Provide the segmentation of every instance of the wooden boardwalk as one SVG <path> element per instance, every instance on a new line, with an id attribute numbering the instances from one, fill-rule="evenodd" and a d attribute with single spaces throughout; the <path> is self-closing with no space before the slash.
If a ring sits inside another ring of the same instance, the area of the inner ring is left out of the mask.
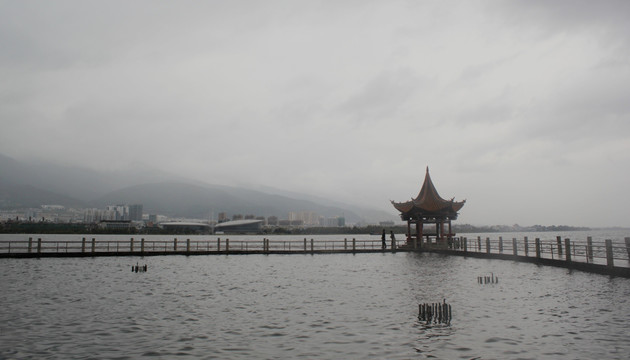
<path id="1" fill-rule="evenodd" d="M 343 253 L 369 253 L 405 251 L 414 251 L 404 247 L 404 241 L 388 242 L 383 250 L 381 240 L 348 238 L 341 240 L 318 240 L 305 238 L 301 240 L 273 240 L 264 238 L 259 241 L 249 240 L 231 240 L 227 238 L 221 238 L 201 240 L 182 239 L 174 238 L 170 240 L 156 240 L 131 238 L 125 241 L 99 240 L 94 236 L 77 241 L 73 240 L 64 241 L 52 240 L 47 241 L 40 238 L 30 238 L 26 241 L 0 241 L 0 258 L 78 257 L 115 256 L 148 256 L 171 255 L 235 255 L 258 254 L 320 254 Z"/>
<path id="2" fill-rule="evenodd" d="M 630 237 L 625 237 L 623 245 L 614 245 L 611 239 L 595 242 L 589 236 L 585 243 L 575 242 L 568 238 L 563 239 L 558 235 L 555 239 L 540 240 L 540 238 L 530 239 L 526 237 L 522 239 L 513 238 L 509 240 L 505 240 L 501 237 L 494 239 L 478 237 L 474 239 L 463 237 L 455 238 L 442 248 L 434 247 L 428 251 L 452 255 L 528 262 L 543 265 L 559 267 L 615 276 L 630 277 Z"/>
<path id="3" fill-rule="evenodd" d="M 0 241 L 0 258 L 86 257 L 119 256 L 210 255 L 297 254 L 348 254 L 395 252 L 428 252 L 459 256 L 520 261 L 617 276 L 630 277 L 630 238 L 625 238 L 625 245 L 614 244 L 611 240 L 595 242 L 589 237 L 585 243 L 576 242 L 558 237 L 545 240 L 529 238 L 505 240 L 500 237 L 498 239 L 457 237 L 444 244 L 416 244 L 415 248 L 404 240 L 392 241 L 388 239 L 386 249 L 382 249 L 381 239 L 369 239 L 345 238 L 341 240 L 318 240 L 305 238 L 301 240 L 273 240 L 266 238 L 259 240 L 231 240 L 227 238 L 206 239 L 202 240 L 174 238 L 167 240 L 132 238 L 128 240 L 99 240 L 95 235 L 78 240 L 58 241 L 31 237 L 27 240 L 15 241 Z"/>

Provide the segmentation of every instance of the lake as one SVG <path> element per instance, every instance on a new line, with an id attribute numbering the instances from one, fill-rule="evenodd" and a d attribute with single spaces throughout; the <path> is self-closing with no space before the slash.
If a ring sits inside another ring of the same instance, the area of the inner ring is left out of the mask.
<path id="1" fill-rule="evenodd" d="M 425 359 L 429 358 L 470 359 L 571 359 L 580 358 L 625 359 L 630 351 L 630 280 L 511 261 L 480 259 L 424 253 L 375 253 L 377 254 L 192 256 L 13 259 L 0 259 L 1 309 L 0 316 L 0 358 L 88 358 L 111 359 L 161 358 L 236 359 Z M 418 319 L 418 304 L 445 300 L 453 307 L 451 325 L 425 323 Z M 492 274 L 500 279 L 497 284 L 478 284 L 477 277 Z M 149 266 L 147 273 L 132 273 L 131 266 L 137 264 Z"/>

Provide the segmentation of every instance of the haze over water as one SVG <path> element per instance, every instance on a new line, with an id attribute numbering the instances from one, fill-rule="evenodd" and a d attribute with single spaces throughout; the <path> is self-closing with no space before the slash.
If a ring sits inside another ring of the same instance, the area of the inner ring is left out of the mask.
<path id="1" fill-rule="evenodd" d="M 534 359 L 547 358 L 566 359 L 583 358 L 624 359 L 630 351 L 630 336 L 627 326 L 630 316 L 630 280 L 517 262 L 443 256 L 432 254 L 384 253 L 380 254 L 203 256 L 173 256 L 138 258 L 3 259 L 0 263 L 1 302 L 0 323 L 0 358 L 90 358 L 127 359 L 145 357 L 223 359 L 280 358 L 325 359 L 358 358 L 418 359 L 429 358 Z M 419 303 L 443 301 L 452 304 L 453 320 L 450 325 L 426 325 L 417 319 Z M 479 285 L 476 277 L 491 274 L 499 277 L 499 284 Z M 147 273 L 132 273 L 130 269 L 137 262 L 148 265 Z"/>

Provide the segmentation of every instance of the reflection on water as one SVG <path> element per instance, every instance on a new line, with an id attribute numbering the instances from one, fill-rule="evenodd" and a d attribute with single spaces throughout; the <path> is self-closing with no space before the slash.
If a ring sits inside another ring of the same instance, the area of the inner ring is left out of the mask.
<path id="1" fill-rule="evenodd" d="M 380 254 L 204 256 L 172 256 L 144 258 L 0 259 L 1 301 L 3 306 L 0 316 L 0 358 L 78 358 L 82 357 L 128 359 L 143 357 L 171 358 L 177 356 L 210 359 L 290 358 L 319 359 L 359 358 L 418 359 L 428 358 L 497 359 L 584 358 L 623 359 L 630 351 L 630 335 L 627 327 L 630 320 L 630 280 L 514 262 L 444 256 L 435 254 L 384 253 Z M 427 324 L 417 318 L 419 303 L 442 302 L 445 298 L 452 306 L 452 324 Z M 477 277 L 492 273 L 502 278 L 499 284 L 478 284 Z M 130 269 L 137 262 L 148 265 L 147 273 L 132 273 Z"/>

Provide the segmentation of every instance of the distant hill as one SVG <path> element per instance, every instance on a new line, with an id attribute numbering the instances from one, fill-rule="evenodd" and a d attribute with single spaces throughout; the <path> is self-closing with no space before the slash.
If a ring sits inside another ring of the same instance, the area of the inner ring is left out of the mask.
<path id="1" fill-rule="evenodd" d="M 17 184 L 0 177 L 0 208 L 8 209 L 31 208 L 47 204 L 63 204 L 64 206 L 81 208 L 88 205 L 84 202 L 68 196 L 58 194 L 50 191 L 39 189 L 30 185 L 23 185 Z"/>
<path id="2" fill-rule="evenodd" d="M 60 165 L 42 162 L 20 162 L 0 154 L 0 177 L 14 184 L 27 185 L 50 192 L 67 195 L 85 202 L 98 198 L 112 191 L 133 185 L 155 182 L 170 181 L 182 181 L 186 179 L 162 171 L 141 166 L 131 170 L 119 171 L 99 171 L 78 167 Z"/>
<path id="3" fill-rule="evenodd" d="M 237 214 L 263 216 L 277 216 L 285 219 L 290 211 L 311 211 L 325 217 L 345 216 L 347 223 L 354 223 L 363 221 L 372 222 L 395 219 L 393 215 L 383 211 L 361 208 L 313 196 L 262 188 L 255 190 L 243 187 L 235 187 L 207 184 L 193 181 L 155 169 L 139 168 L 127 171 L 103 172 L 87 169 L 62 166 L 46 163 L 25 163 L 0 155 L 0 208 L 38 207 L 43 204 L 56 204 L 71 207 L 93 207 L 102 208 L 107 205 L 140 203 L 144 205 L 144 213 L 156 213 L 174 217 L 209 218 L 212 213 L 215 218 L 220 211 L 230 215 Z"/>

